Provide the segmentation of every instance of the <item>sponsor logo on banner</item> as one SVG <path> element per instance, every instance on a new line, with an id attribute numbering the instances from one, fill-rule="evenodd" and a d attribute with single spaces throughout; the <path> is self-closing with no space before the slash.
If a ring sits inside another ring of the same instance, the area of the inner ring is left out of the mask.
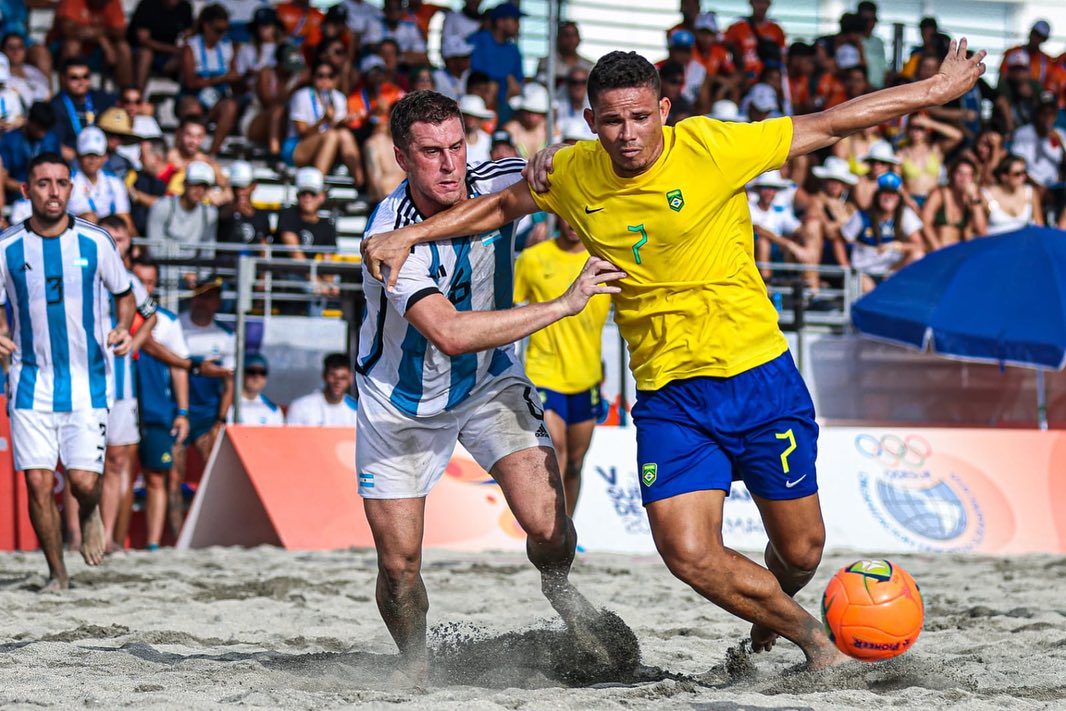
<path id="1" fill-rule="evenodd" d="M 869 467 L 858 472 L 859 487 L 864 501 L 880 524 L 900 541 L 919 550 L 935 552 L 953 552 L 970 551 L 979 547 L 985 539 L 986 529 L 984 507 L 949 458 L 938 459 L 928 441 L 918 435 L 899 436 L 891 433 L 878 435 L 863 433 L 855 436 L 854 445 Z"/>
<path id="2" fill-rule="evenodd" d="M 627 534 L 647 534 L 651 532 L 646 513 L 643 507 L 639 485 L 635 486 L 626 486 L 625 481 L 634 481 L 628 478 L 624 480 L 620 477 L 616 466 L 596 466 L 595 471 L 607 484 L 606 492 L 613 506 L 614 511 Z"/>

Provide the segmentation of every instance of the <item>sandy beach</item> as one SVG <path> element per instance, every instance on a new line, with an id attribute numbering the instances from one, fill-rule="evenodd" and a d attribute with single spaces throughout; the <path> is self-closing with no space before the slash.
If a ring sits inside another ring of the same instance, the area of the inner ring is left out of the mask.
<path id="1" fill-rule="evenodd" d="M 1028 709 L 1066 707 L 1066 558 L 1046 556 L 1007 558 L 900 556 L 894 560 L 911 571 L 922 587 L 927 609 L 926 627 L 915 649 L 897 660 L 873 665 L 857 663 L 823 673 L 799 672 L 802 654 L 786 641 L 770 653 L 751 657 L 736 651 L 749 626 L 712 606 L 672 577 L 656 557 L 581 553 L 572 579 L 594 603 L 620 614 L 639 639 L 641 664 L 635 672 L 590 683 L 572 675 L 573 645 L 539 591 L 538 575 L 521 555 L 428 552 L 424 573 L 431 600 L 432 682 L 427 689 L 410 689 L 396 672 L 398 657 L 373 602 L 374 556 L 368 550 L 302 553 L 266 548 L 125 553 L 92 570 L 68 552 L 73 588 L 65 593 L 38 593 L 46 570 L 40 553 L 0 554 L 0 706 L 62 706 L 202 709 L 236 705 L 265 708 L 316 709 L 365 705 L 370 708 L 557 709 L 798 709 L 895 707 L 906 708 Z M 812 612 L 830 574 L 859 556 L 832 555 L 799 601 Z"/>

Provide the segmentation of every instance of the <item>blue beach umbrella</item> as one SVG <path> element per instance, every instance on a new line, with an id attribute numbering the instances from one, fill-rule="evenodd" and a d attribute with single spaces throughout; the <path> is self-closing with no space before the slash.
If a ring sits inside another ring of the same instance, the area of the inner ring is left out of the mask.
<path id="1" fill-rule="evenodd" d="M 1043 370 L 1061 370 L 1066 364 L 1066 231 L 1039 227 L 1027 227 L 1014 232 L 958 244 L 936 251 L 900 271 L 852 305 L 852 320 L 858 331 L 868 336 L 963 360 L 1037 368 L 1040 428 L 1046 429 Z"/>

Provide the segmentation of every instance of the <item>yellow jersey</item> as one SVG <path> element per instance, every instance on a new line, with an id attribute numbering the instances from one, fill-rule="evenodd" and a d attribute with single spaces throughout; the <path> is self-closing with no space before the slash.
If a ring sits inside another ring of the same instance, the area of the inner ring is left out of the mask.
<path id="1" fill-rule="evenodd" d="M 575 316 L 560 320 L 531 335 L 526 353 L 526 373 L 537 386 L 567 394 L 574 394 L 594 388 L 602 379 L 602 333 L 610 308 L 610 296 L 603 294 L 592 297 L 584 310 Z M 515 264 L 515 302 L 541 303 L 562 296 L 577 277 L 588 258 L 586 251 L 575 253 L 565 251 L 552 239 L 521 252 Z"/>
<path id="2" fill-rule="evenodd" d="M 753 232 L 745 185 L 761 173 L 783 166 L 791 145 L 793 126 L 790 117 L 753 123 L 730 123 L 694 116 L 664 130 L 664 149 L 652 167 L 638 177 L 622 178 L 614 172 L 611 159 L 598 141 L 584 141 L 555 153 L 550 191 L 532 196 L 540 207 L 564 217 L 575 229 L 590 252 L 613 263 L 629 275 L 618 283 L 622 292 L 614 296 L 615 320 L 629 348 L 631 368 L 639 390 L 657 390 L 673 380 L 702 376 L 730 377 L 765 363 L 785 352 L 787 343 L 777 324 L 777 314 L 755 263 Z"/>

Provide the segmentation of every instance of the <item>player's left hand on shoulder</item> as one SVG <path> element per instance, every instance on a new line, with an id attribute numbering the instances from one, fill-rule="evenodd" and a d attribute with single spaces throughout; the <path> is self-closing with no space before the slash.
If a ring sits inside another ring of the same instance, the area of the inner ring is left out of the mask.
<path id="1" fill-rule="evenodd" d="M 523 170 L 523 174 L 532 189 L 538 193 L 543 193 L 548 191 L 550 187 L 550 173 L 554 171 L 553 157 L 560 149 L 568 147 L 564 144 L 554 144 L 537 152 L 529 161 Z"/>
<path id="2" fill-rule="evenodd" d="M 985 73 L 986 67 L 983 61 L 987 52 L 981 49 L 968 58 L 967 53 L 968 44 L 967 39 L 963 37 L 957 41 L 951 39 L 946 57 L 942 63 L 938 75 L 943 78 L 944 91 L 945 97 L 938 103 L 944 103 L 959 97 L 975 85 L 978 79 Z"/>
<path id="3" fill-rule="evenodd" d="M 389 272 L 386 286 L 390 290 L 394 287 L 400 271 L 411 249 L 411 244 L 407 242 L 403 235 L 403 229 L 381 233 L 368 237 L 364 237 L 360 245 L 362 258 L 373 278 L 382 282 L 386 281 L 383 269 L 388 268 Z"/>

